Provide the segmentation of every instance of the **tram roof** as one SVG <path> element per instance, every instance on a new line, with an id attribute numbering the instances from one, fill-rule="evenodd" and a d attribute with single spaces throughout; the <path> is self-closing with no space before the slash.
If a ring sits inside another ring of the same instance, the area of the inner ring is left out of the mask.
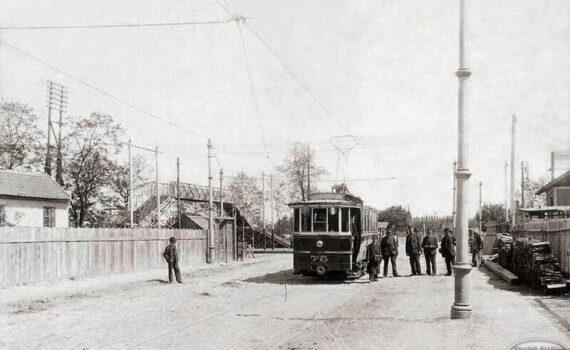
<path id="1" fill-rule="evenodd" d="M 332 205 L 355 206 L 361 206 L 364 202 L 358 197 L 349 193 L 322 192 L 320 193 L 315 193 L 311 194 L 311 199 L 309 200 L 302 201 L 290 203 L 289 206 L 318 205 Z"/>

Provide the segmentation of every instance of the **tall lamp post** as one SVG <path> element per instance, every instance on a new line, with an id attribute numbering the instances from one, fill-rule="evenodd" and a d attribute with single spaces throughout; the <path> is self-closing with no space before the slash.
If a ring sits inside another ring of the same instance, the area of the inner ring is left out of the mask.
<path id="1" fill-rule="evenodd" d="M 457 192 L 457 216 L 455 226 L 455 232 L 457 240 L 457 246 L 456 263 L 453 268 L 455 273 L 455 298 L 454 303 L 451 308 L 451 319 L 463 319 L 470 318 L 471 314 L 471 307 L 469 303 L 470 284 L 469 277 L 471 266 L 468 255 L 468 231 L 469 179 L 471 175 L 468 165 L 468 151 L 467 101 L 466 97 L 467 93 L 467 87 L 466 83 L 471 74 L 470 70 L 467 67 L 466 57 L 465 36 L 466 29 L 465 18 L 465 6 L 466 0 L 459 0 L 459 13 L 460 17 L 459 38 L 459 68 L 456 73 L 458 80 L 458 159 L 458 167 L 455 173 L 458 187 Z"/>

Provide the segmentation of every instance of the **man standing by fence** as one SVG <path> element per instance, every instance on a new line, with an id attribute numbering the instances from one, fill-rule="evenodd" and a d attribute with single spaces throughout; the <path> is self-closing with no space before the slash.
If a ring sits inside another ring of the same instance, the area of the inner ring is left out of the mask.
<path id="1" fill-rule="evenodd" d="M 168 264 L 169 278 L 169 282 L 172 283 L 173 281 L 173 270 L 178 283 L 182 283 L 180 271 L 178 264 L 178 256 L 176 246 L 176 238 L 171 236 L 169 240 L 170 244 L 165 248 L 163 255 Z"/>

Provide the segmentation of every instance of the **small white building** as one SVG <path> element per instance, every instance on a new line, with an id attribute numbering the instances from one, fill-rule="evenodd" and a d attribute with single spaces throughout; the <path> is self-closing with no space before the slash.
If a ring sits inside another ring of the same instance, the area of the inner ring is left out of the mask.
<path id="1" fill-rule="evenodd" d="M 46 174 L 38 172 L 28 172 L 9 170 L 0 170 L 0 226 L 43 227 L 69 227 L 69 221 L 68 212 L 70 205 L 70 196 L 51 177 Z"/>

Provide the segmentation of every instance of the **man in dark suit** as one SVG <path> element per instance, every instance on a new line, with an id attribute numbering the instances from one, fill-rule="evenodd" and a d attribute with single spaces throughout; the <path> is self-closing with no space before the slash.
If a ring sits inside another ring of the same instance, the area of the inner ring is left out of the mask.
<path id="1" fill-rule="evenodd" d="M 436 258 L 438 243 L 437 238 L 431 234 L 431 230 L 428 229 L 424 238 L 423 237 L 422 245 L 426 262 L 426 271 L 427 275 L 431 275 L 433 271 L 433 275 L 437 275 Z"/>
<path id="2" fill-rule="evenodd" d="M 178 264 L 178 258 L 176 246 L 176 238 L 171 236 L 169 240 L 170 244 L 166 246 L 163 256 L 168 264 L 169 278 L 169 282 L 172 283 L 173 281 L 173 270 L 178 283 L 182 283 L 181 278 L 180 270 Z"/>
<path id="3" fill-rule="evenodd" d="M 451 232 L 448 228 L 444 228 L 444 236 L 442 239 L 441 244 L 440 251 L 442 255 L 445 259 L 447 270 L 447 276 L 452 276 L 452 267 L 455 263 L 455 237 L 452 236 Z"/>
<path id="4" fill-rule="evenodd" d="M 412 231 L 411 227 L 408 227 L 408 234 L 406 238 L 406 255 L 409 256 L 412 275 L 421 275 L 421 268 L 420 261 L 421 249 L 422 251 L 421 245 L 420 238 L 418 234 L 418 229 L 416 228 Z"/>
<path id="5" fill-rule="evenodd" d="M 367 264 L 367 271 L 369 275 L 369 281 L 373 282 L 377 281 L 380 270 L 380 266 L 382 259 L 380 243 L 378 241 L 378 236 L 373 234 L 372 239 L 372 243 L 367 246 L 366 256 Z"/>
<path id="6" fill-rule="evenodd" d="M 471 251 L 472 257 L 472 266 L 477 267 L 481 262 L 481 258 L 483 247 L 483 243 L 482 238 L 477 228 L 473 228 L 472 230 L 469 230 L 469 246 Z"/>
<path id="7" fill-rule="evenodd" d="M 387 235 L 382 239 L 381 246 L 382 255 L 384 263 L 384 267 L 383 274 L 386 278 L 388 274 L 388 262 L 391 262 L 393 275 L 395 277 L 399 277 L 397 270 L 396 261 L 398 253 L 398 239 L 395 235 L 393 231 L 393 226 L 389 226 L 387 229 Z"/>

